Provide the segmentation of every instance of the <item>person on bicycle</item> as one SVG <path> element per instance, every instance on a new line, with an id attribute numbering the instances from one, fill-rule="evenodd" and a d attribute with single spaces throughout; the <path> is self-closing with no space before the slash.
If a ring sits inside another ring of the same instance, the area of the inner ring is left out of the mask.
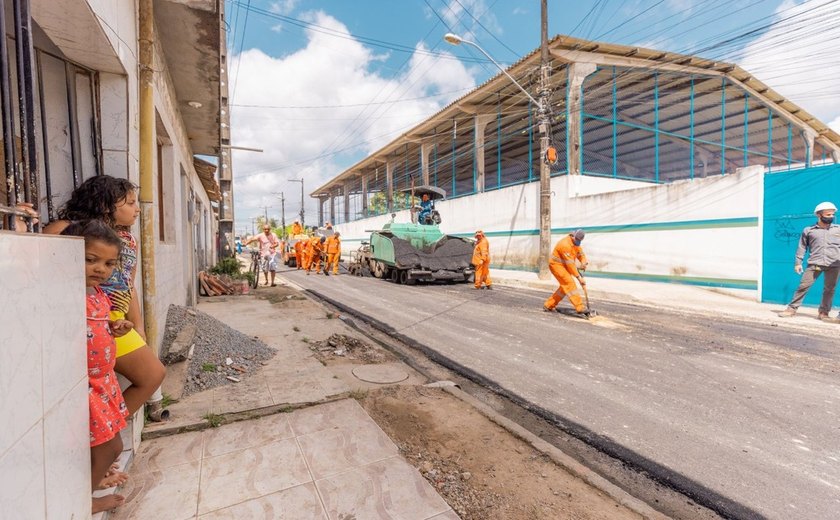
<path id="1" fill-rule="evenodd" d="M 269 272 L 270 274 L 270 286 L 275 287 L 275 275 L 277 267 L 277 250 L 280 244 L 279 240 L 275 233 L 271 231 L 270 225 L 263 225 L 263 232 L 247 241 L 242 245 L 246 246 L 258 240 L 260 247 L 260 253 L 262 261 L 262 269 L 264 273 L 266 285 L 269 285 Z"/>

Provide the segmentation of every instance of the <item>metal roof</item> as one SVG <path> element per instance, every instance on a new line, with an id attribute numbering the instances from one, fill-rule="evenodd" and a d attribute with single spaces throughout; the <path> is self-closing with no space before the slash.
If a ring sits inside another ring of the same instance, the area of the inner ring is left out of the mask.
<path id="1" fill-rule="evenodd" d="M 550 87 L 555 90 L 565 85 L 566 75 L 554 73 L 573 62 L 592 63 L 603 67 L 610 66 L 655 70 L 664 72 L 724 77 L 793 125 L 816 136 L 814 141 L 840 154 L 840 135 L 818 119 L 765 84 L 737 65 L 693 56 L 637 47 L 585 40 L 558 34 L 548 42 L 551 58 L 552 71 Z M 408 143 L 416 143 L 450 133 L 457 119 L 471 118 L 473 114 L 495 113 L 498 101 L 503 99 L 507 107 L 527 108 L 529 100 L 501 72 L 496 75 L 346 170 L 312 192 L 310 197 L 326 196 L 333 187 L 341 185 L 385 163 L 388 156 L 397 152 Z M 505 70 L 528 88 L 534 86 L 537 78 L 534 72 L 538 70 L 540 55 L 538 47 Z"/>

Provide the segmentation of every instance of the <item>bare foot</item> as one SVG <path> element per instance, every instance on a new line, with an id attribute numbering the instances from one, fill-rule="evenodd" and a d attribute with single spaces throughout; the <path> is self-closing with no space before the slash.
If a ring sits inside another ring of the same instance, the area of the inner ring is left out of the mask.
<path id="1" fill-rule="evenodd" d="M 114 463 L 96 488 L 101 490 L 123 485 L 127 482 L 129 478 L 128 474 L 117 470 L 118 466 Z"/>
<path id="2" fill-rule="evenodd" d="M 101 497 L 96 497 L 92 498 L 92 513 L 94 514 L 116 508 L 124 504 L 125 500 L 125 496 L 114 494 Z"/>

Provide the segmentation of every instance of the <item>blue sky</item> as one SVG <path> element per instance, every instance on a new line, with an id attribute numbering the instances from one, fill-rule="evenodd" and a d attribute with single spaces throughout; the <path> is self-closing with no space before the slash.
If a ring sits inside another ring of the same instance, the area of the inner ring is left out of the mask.
<path id="1" fill-rule="evenodd" d="M 266 153 L 233 152 L 238 231 L 246 227 L 259 206 L 271 205 L 270 215 L 280 212 L 273 192 L 285 191 L 288 199 L 299 200 L 299 185 L 286 180 L 304 176 L 308 192 L 498 72 L 491 64 L 476 60 L 480 55 L 467 47 L 452 47 L 441 40 L 449 30 L 476 41 L 501 63 L 510 64 L 539 46 L 539 0 L 249 0 L 226 1 L 232 108 L 232 140 L 235 145 L 263 148 Z M 840 0 L 592 0 L 577 2 L 549 0 L 549 37 L 564 33 L 581 38 L 648 47 L 738 63 L 833 127 L 840 127 L 840 34 Z M 759 29 L 764 25 L 794 15 L 802 16 L 801 23 Z M 314 222 L 315 202 L 307 200 L 307 223 Z M 299 203 L 287 203 L 287 219 L 299 209 Z M 723 45 L 725 41 L 755 29 L 759 30 Z M 821 69 L 819 76 L 805 72 Z"/>

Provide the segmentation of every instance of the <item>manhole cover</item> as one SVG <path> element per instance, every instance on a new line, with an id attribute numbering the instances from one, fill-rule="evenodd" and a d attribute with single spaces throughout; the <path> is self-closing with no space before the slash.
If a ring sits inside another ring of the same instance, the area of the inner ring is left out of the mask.
<path id="1" fill-rule="evenodd" d="M 381 384 L 389 384 L 401 382 L 408 378 L 408 373 L 396 366 L 382 365 L 364 365 L 356 367 L 352 371 L 353 375 L 359 379 L 366 382 Z"/>

